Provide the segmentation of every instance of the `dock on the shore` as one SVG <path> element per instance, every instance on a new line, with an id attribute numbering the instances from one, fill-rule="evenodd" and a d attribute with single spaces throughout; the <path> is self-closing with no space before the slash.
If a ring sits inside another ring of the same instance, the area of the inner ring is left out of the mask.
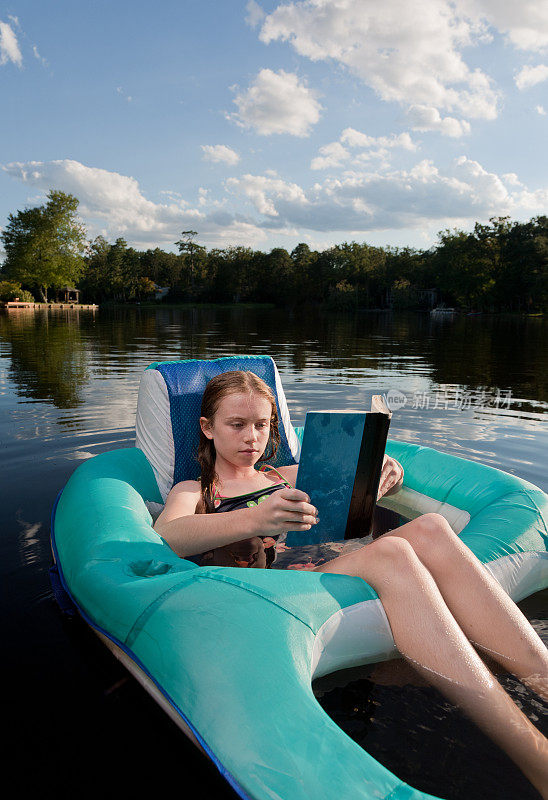
<path id="1" fill-rule="evenodd" d="M 25 302 L 16 300 L 14 301 L 0 302 L 0 308 L 9 310 L 16 309 L 23 309 L 42 310 L 56 309 L 90 310 L 98 310 L 99 306 L 96 304 L 82 304 L 71 302 L 51 303 Z"/>

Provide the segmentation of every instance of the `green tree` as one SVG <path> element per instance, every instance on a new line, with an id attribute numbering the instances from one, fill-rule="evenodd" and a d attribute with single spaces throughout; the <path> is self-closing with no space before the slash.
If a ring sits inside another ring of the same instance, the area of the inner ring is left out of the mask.
<path id="1" fill-rule="evenodd" d="M 451 305 L 455 303 L 470 308 L 483 308 L 494 286 L 493 271 L 493 260 L 490 246 L 472 234 L 454 229 L 442 231 L 438 234 L 440 241 L 436 251 L 437 283 L 442 295 L 443 301 Z"/>
<path id="2" fill-rule="evenodd" d="M 144 276 L 139 278 L 136 284 L 135 291 L 136 296 L 140 299 L 148 299 L 152 298 L 155 293 L 156 289 L 156 285 L 149 277 Z"/>
<path id="3" fill-rule="evenodd" d="M 511 310 L 546 311 L 548 307 L 548 216 L 539 216 L 526 223 L 514 223 L 506 236 L 504 269 L 501 273 L 497 293 L 497 298 L 501 306 Z"/>
<path id="4" fill-rule="evenodd" d="M 193 297 L 195 290 L 196 277 L 204 279 L 203 269 L 206 258 L 206 249 L 202 246 L 194 242 L 194 238 L 198 235 L 198 232 L 193 230 L 186 230 L 181 233 L 182 239 L 175 243 L 179 249 L 179 253 L 183 256 L 187 275 L 187 284 L 185 288 Z"/>
<path id="5" fill-rule="evenodd" d="M 330 309 L 342 311 L 355 310 L 357 306 L 358 298 L 357 288 L 344 279 L 334 286 L 330 287 L 327 303 Z"/>
<path id="6" fill-rule="evenodd" d="M 292 251 L 290 255 L 293 265 L 294 287 L 295 297 L 298 302 L 308 302 L 315 300 L 315 286 L 317 279 L 315 274 L 318 255 L 317 251 L 311 251 L 309 246 L 305 243 L 299 243 Z"/>
<path id="7" fill-rule="evenodd" d="M 141 263 L 138 252 L 133 248 L 129 247 L 122 253 L 122 285 L 121 298 L 122 302 L 131 301 L 141 297 L 141 290 L 143 286 L 141 279 Z"/>
<path id="8" fill-rule="evenodd" d="M 242 302 L 248 300 L 253 294 L 257 282 L 254 273 L 254 253 L 252 249 L 240 246 L 231 246 L 224 249 L 213 249 L 207 256 L 207 279 L 210 285 L 209 298 L 221 302 Z"/>
<path id="9" fill-rule="evenodd" d="M 110 246 L 106 261 L 108 270 L 110 275 L 111 295 L 115 300 L 125 300 L 126 279 L 125 268 L 125 255 L 128 249 L 126 240 L 122 237 L 118 237 L 113 245 Z"/>
<path id="10" fill-rule="evenodd" d="M 153 250 L 148 250 L 140 254 L 141 264 L 141 273 L 143 277 L 148 277 L 159 286 L 168 286 L 172 288 L 177 285 L 180 279 L 182 264 L 182 260 L 180 255 L 173 253 L 166 253 L 157 247 Z"/>
<path id="11" fill-rule="evenodd" d="M 109 296 L 111 289 L 111 279 L 108 262 L 108 256 L 111 246 L 103 236 L 98 236 L 89 246 L 88 254 L 85 260 L 85 267 L 81 284 L 83 290 L 86 296 L 97 302 Z"/>
<path id="12" fill-rule="evenodd" d="M 83 256 L 86 246 L 85 231 L 77 216 L 78 199 L 72 195 L 52 189 L 48 194 L 48 202 L 44 205 L 23 210 L 9 216 L 7 225 L 1 236 L 6 254 L 3 270 L 4 275 L 10 279 L 19 281 L 24 285 L 37 288 L 44 302 L 48 300 L 48 290 L 75 284 L 81 275 L 84 265 Z"/>
<path id="13" fill-rule="evenodd" d="M 11 301 L 17 298 L 21 299 L 21 292 L 23 291 L 20 283 L 15 281 L 1 280 L 0 283 L 0 301 Z"/>
<path id="14" fill-rule="evenodd" d="M 417 308 L 419 305 L 418 293 L 411 284 L 409 280 L 405 278 L 399 278 L 393 284 L 391 290 L 391 295 L 392 307 L 395 309 L 406 309 Z"/>
<path id="15" fill-rule="evenodd" d="M 259 287 L 259 299 L 263 302 L 273 302 L 280 305 L 289 304 L 294 300 L 292 294 L 294 265 L 288 252 L 283 248 L 274 248 L 266 255 L 265 262 L 265 266 L 262 277 L 262 287 Z"/>

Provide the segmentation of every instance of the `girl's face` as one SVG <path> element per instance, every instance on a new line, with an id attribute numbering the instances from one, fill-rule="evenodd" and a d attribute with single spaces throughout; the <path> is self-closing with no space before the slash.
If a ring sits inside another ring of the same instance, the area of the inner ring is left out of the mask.
<path id="1" fill-rule="evenodd" d="M 200 417 L 200 425 L 205 436 L 214 442 L 217 455 L 238 466 L 247 466 L 254 465 L 265 451 L 269 438 L 272 409 L 270 401 L 264 396 L 254 393 L 232 393 L 225 396 L 221 401 L 213 418 Z"/>

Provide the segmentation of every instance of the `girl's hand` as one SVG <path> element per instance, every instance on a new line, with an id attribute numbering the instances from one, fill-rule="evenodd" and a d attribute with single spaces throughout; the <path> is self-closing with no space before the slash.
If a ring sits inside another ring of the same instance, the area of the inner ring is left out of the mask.
<path id="1" fill-rule="evenodd" d="M 382 469 L 377 497 L 378 500 L 385 495 L 394 493 L 400 489 L 403 482 L 403 467 L 394 459 L 385 454 Z"/>
<path id="2" fill-rule="evenodd" d="M 292 488 L 284 488 L 274 493 L 251 509 L 255 519 L 256 533 L 263 536 L 268 535 L 275 536 L 286 532 L 290 530 L 299 531 L 309 530 L 318 521 L 317 510 L 310 502 L 310 498 L 303 491 Z"/>

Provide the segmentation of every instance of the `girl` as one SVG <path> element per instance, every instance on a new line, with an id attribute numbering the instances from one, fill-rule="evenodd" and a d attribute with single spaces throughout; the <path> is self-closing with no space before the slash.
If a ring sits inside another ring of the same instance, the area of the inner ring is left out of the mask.
<path id="1" fill-rule="evenodd" d="M 507 695 L 476 651 L 489 655 L 548 701 L 548 650 L 511 599 L 439 514 L 426 514 L 355 550 L 314 568 L 318 571 L 359 576 L 374 588 L 383 604 L 398 651 L 417 671 L 471 717 L 512 758 L 544 798 L 548 800 L 548 742 Z M 203 564 L 267 567 L 273 559 L 275 537 L 290 530 L 309 530 L 317 521 L 317 511 L 306 494 L 294 488 L 297 465 L 275 469 L 263 464 L 273 457 L 280 442 L 276 402 L 268 386 L 251 372 L 225 372 L 209 381 L 202 399 L 198 456 L 202 474 L 199 481 L 184 481 L 173 487 L 154 528 L 181 557 L 193 557 Z M 385 457 L 378 497 L 400 488 L 404 471 L 395 460 Z"/>

